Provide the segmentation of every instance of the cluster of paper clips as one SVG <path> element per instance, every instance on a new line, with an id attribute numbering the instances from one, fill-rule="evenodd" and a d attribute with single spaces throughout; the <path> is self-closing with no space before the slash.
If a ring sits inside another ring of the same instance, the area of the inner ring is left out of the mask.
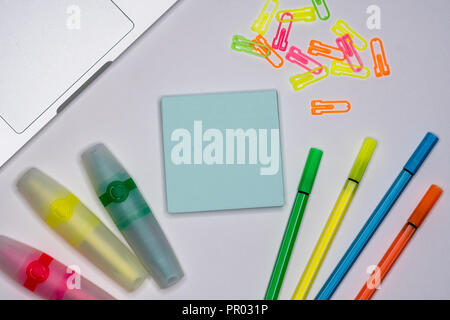
<path id="1" fill-rule="evenodd" d="M 370 69 L 365 65 L 359 53 L 367 49 L 370 45 L 373 62 L 374 75 L 378 78 L 390 75 L 390 69 L 386 56 L 382 40 L 374 37 L 369 43 L 345 21 L 340 18 L 330 29 L 336 36 L 336 46 L 327 44 L 317 40 L 311 40 L 306 53 L 296 46 L 288 43 L 293 23 L 310 23 L 319 19 L 323 21 L 328 20 L 331 15 L 325 0 L 311 0 L 313 6 L 286 10 L 278 10 L 280 0 L 267 0 L 261 12 L 250 28 L 258 35 L 252 40 L 240 35 L 233 36 L 231 48 L 234 50 L 250 54 L 266 60 L 275 68 L 281 68 L 286 60 L 307 70 L 290 78 L 293 89 L 297 91 L 326 78 L 330 75 L 366 79 L 370 77 Z M 326 113 L 344 113 L 350 111 L 351 107 L 349 101 L 329 101 L 313 100 L 311 104 L 311 112 L 314 116 Z M 276 34 L 271 43 L 264 37 L 271 22 L 274 18 L 279 22 Z M 328 68 L 311 56 L 326 58 L 332 61 Z M 286 52 L 284 60 L 279 52 Z"/>

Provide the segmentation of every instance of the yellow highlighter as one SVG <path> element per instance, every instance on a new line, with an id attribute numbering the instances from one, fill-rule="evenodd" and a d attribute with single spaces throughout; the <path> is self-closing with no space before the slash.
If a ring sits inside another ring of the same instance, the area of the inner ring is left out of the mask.
<path id="1" fill-rule="evenodd" d="M 294 300 L 305 300 L 307 296 L 312 284 L 338 228 L 348 208 L 362 178 L 377 144 L 376 140 L 370 138 L 366 138 L 355 162 L 348 178 L 319 239 L 305 269 L 299 282 L 292 298 Z"/>
<path id="2" fill-rule="evenodd" d="M 46 223 L 75 248 L 110 277 L 129 291 L 137 289 L 147 277 L 148 275 L 136 256 L 104 225 L 97 216 L 93 213 L 72 193 L 56 181 L 38 169 L 32 167 L 22 175 L 17 184 L 20 192 L 32 207 Z"/>

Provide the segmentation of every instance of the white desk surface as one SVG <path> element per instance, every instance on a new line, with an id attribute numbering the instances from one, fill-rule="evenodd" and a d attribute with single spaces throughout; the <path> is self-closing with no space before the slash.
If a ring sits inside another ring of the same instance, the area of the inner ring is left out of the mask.
<path id="1" fill-rule="evenodd" d="M 200 0 L 192 1 L 182 0 L 53 121 L 0 170 L 1 217 L 0 232 L 41 249 L 63 262 L 80 266 L 82 274 L 120 299 L 263 299 L 308 150 L 312 146 L 324 149 L 324 156 L 279 298 L 290 298 L 344 182 L 364 137 L 375 137 L 379 144 L 355 198 L 345 217 L 308 297 L 313 299 L 425 133 L 432 130 L 441 140 L 378 230 L 335 294 L 335 299 L 353 299 L 367 278 L 366 267 L 378 262 L 429 186 L 434 183 L 448 191 L 450 178 L 449 159 L 450 142 L 448 92 L 450 76 L 448 59 L 449 1 L 433 1 L 328 1 L 333 17 L 328 21 L 294 26 L 290 42 L 304 49 L 312 38 L 332 43 L 331 25 L 341 16 L 368 39 L 377 36 L 383 39 L 392 71 L 388 78 L 361 80 L 333 77 L 297 93 L 290 86 L 289 77 L 299 72 L 297 67 L 288 63 L 278 71 L 264 61 L 230 50 L 231 37 L 237 33 L 251 38 L 250 26 L 262 7 L 263 0 Z M 171 215 L 166 210 L 161 136 L 160 99 L 163 95 L 272 89 L 278 89 L 279 99 L 286 205 L 279 208 Z M 167 290 L 161 290 L 150 280 L 134 293 L 125 292 L 55 234 L 31 211 L 15 190 L 15 182 L 19 174 L 31 166 L 39 167 L 66 185 L 118 235 L 115 226 L 96 198 L 82 169 L 79 157 L 85 147 L 97 141 L 106 142 L 130 170 L 167 234 L 187 274 L 182 282 Z M 389 274 L 375 298 L 380 299 L 450 299 L 450 234 L 449 196 L 446 192 Z M 344 115 L 310 116 L 309 109 L 311 99 L 348 99 L 354 108 Z M 0 275 L 0 299 L 19 299 L 36 297 L 5 277 Z M 366 28 L 366 9 L 371 3 L 381 6 L 382 29 L 371 31 Z M 281 0 L 281 7 L 287 9 L 299 6 L 298 0 Z M 277 23 L 272 23 L 267 38 L 273 38 Z M 366 51 L 362 57 L 371 68 L 371 55 Z"/>

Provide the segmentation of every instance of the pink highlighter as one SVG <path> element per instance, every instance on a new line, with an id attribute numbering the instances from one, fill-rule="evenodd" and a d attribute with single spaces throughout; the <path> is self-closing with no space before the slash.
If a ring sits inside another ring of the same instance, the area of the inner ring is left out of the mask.
<path id="1" fill-rule="evenodd" d="M 82 277 L 63 264 L 44 253 L 27 245 L 7 237 L 0 235 L 0 269 L 28 289 L 43 298 L 51 300 L 115 300 L 112 296 L 107 293 L 88 280 Z"/>

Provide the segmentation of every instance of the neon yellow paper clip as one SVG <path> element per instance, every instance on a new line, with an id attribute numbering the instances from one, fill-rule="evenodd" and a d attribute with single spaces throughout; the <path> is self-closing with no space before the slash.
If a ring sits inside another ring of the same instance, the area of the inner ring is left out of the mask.
<path id="1" fill-rule="evenodd" d="M 259 16 L 252 25 L 251 30 L 259 34 L 263 35 L 265 34 L 272 19 L 279 5 L 279 0 L 267 0 Z"/>
<path id="2" fill-rule="evenodd" d="M 332 63 L 330 72 L 332 75 L 341 76 L 348 76 L 361 79 L 365 79 L 369 78 L 370 74 L 370 70 L 366 67 L 363 67 L 361 71 L 359 72 L 354 72 L 350 65 L 348 63 L 336 60 L 333 60 Z"/>
<path id="3" fill-rule="evenodd" d="M 271 48 L 265 44 L 249 40 L 244 37 L 239 35 L 235 35 L 232 39 L 232 43 L 231 48 L 236 51 L 248 53 L 257 56 L 257 57 L 266 58 L 271 54 Z M 260 50 L 255 50 L 255 47 L 259 47 L 262 49 Z"/>
<path id="4" fill-rule="evenodd" d="M 294 91 L 298 91 L 305 88 L 305 87 L 325 78 L 329 75 L 329 69 L 325 66 L 321 66 L 305 73 L 294 76 L 290 79 L 290 81 L 292 83 Z M 314 74 L 316 72 L 322 68 L 322 72 L 318 75 Z"/>
<path id="5" fill-rule="evenodd" d="M 354 45 L 356 49 L 360 51 L 364 51 L 367 47 L 368 45 L 366 40 L 347 24 L 344 20 L 340 19 L 331 27 L 332 32 L 339 36 L 343 36 L 348 33 L 354 42 Z"/>
<path id="6" fill-rule="evenodd" d="M 297 22 L 301 21 L 306 22 L 311 22 L 316 20 L 316 12 L 314 8 L 315 7 L 304 7 L 304 8 L 279 11 L 278 12 L 276 16 L 276 19 L 280 22 Z M 282 18 L 285 13 L 289 13 L 293 16 L 290 19 Z"/>

